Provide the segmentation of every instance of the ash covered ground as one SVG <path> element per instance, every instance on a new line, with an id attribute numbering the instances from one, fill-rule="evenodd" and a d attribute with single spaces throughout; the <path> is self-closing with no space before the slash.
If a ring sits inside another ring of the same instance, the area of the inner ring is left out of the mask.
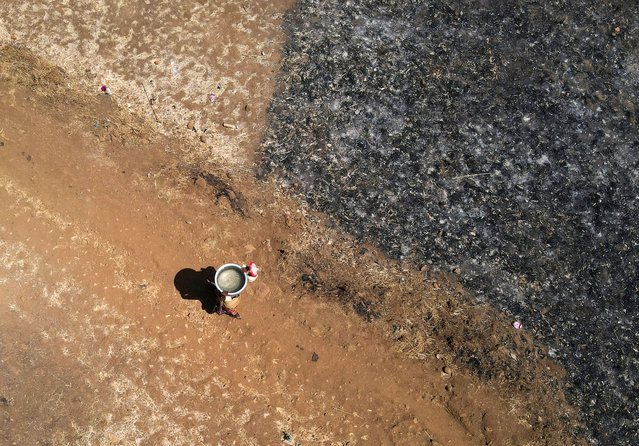
<path id="1" fill-rule="evenodd" d="M 286 20 L 290 39 L 285 51 L 281 90 L 272 103 L 270 127 L 264 140 L 262 174 L 276 174 L 287 187 L 336 219 L 349 231 L 382 247 L 392 256 L 431 264 L 434 269 L 455 270 L 479 299 L 495 304 L 519 319 L 550 347 L 550 354 L 566 366 L 572 386 L 568 394 L 582 410 L 594 444 L 639 444 L 639 356 L 637 352 L 639 237 L 637 223 L 639 140 L 637 118 L 639 79 L 639 8 L 636 2 L 534 1 L 495 2 L 366 0 L 357 2 L 301 0 Z"/>

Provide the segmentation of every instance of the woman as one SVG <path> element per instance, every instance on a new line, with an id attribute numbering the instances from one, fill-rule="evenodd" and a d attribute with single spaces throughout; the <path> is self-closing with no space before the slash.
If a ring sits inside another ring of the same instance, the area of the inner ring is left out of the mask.
<path id="1" fill-rule="evenodd" d="M 218 315 L 226 314 L 239 320 L 241 317 L 235 308 L 239 305 L 239 299 L 240 295 L 230 296 L 228 291 L 221 292 L 220 302 L 218 308 Z M 248 282 L 254 282 L 257 278 L 259 269 L 254 262 L 249 262 L 248 265 L 243 265 L 242 267 Z"/>

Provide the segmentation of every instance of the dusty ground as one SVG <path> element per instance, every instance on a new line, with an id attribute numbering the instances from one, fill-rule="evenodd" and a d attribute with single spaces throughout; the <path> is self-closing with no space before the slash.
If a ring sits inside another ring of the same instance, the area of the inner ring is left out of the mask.
<path id="1" fill-rule="evenodd" d="M 300 444 L 569 444 L 575 416 L 563 401 L 561 371 L 525 333 L 516 333 L 493 311 L 464 304 L 464 291 L 445 277 L 431 277 L 427 271 L 408 271 L 338 233 L 319 217 L 285 199 L 272 185 L 255 182 L 247 172 L 261 131 L 277 65 L 277 44 L 271 60 L 261 72 L 259 56 L 242 71 L 228 64 L 230 83 L 243 86 L 256 71 L 264 98 L 247 106 L 239 95 L 224 104 L 245 114 L 235 129 L 221 126 L 227 114 L 202 102 L 189 116 L 182 96 L 154 109 L 159 125 L 135 87 L 138 78 L 126 79 L 130 63 L 112 64 L 114 97 L 99 95 L 81 66 L 93 56 L 99 65 L 114 61 L 86 44 L 67 54 L 38 41 L 56 33 L 61 21 L 37 23 L 35 8 L 7 1 L 2 7 L 1 37 L 15 42 L 2 47 L 0 58 L 0 202 L 3 210 L 0 220 L 0 444 L 280 444 L 286 431 Z M 202 281 L 217 264 L 251 258 L 263 267 L 261 278 L 244 293 L 240 321 L 211 314 L 210 291 Z M 270 32 L 263 40 L 283 41 L 276 33 L 281 5 L 264 20 L 255 21 Z M 201 25 L 206 33 L 222 32 L 217 39 L 233 39 L 230 26 L 222 31 Z M 54 65 L 36 58 L 22 46 L 34 48 Z M 115 5 L 107 5 L 105 18 L 118 17 Z M 62 3 L 48 11 L 64 15 Z M 229 53 L 230 60 L 242 60 L 242 53 Z M 130 115 L 128 104 L 143 116 Z"/>

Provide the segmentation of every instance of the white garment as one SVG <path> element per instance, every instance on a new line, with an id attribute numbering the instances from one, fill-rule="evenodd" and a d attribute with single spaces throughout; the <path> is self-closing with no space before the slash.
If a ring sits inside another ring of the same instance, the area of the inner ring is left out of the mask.
<path id="1" fill-rule="evenodd" d="M 243 265 L 243 268 L 247 277 L 249 282 L 254 282 L 257 278 L 257 276 L 252 276 L 247 273 L 246 272 L 248 268 L 248 266 L 247 265 Z M 257 274 L 258 274 L 259 270 L 257 267 L 255 269 Z"/>

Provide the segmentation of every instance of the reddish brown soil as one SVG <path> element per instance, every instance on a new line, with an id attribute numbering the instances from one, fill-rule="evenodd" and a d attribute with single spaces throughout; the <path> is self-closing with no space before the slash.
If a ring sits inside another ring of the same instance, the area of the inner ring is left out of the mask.
<path id="1" fill-rule="evenodd" d="M 250 168 L 276 72 L 260 74 L 264 96 L 244 119 L 241 162 L 225 162 L 238 144 L 230 130 L 218 125 L 216 136 L 202 143 L 185 115 L 158 109 L 159 125 L 126 111 L 126 101 L 83 88 L 88 79 L 66 72 L 13 43 L 0 49 L 0 207 L 0 351 L 0 444 L 185 444 L 281 444 L 284 431 L 301 444 L 372 444 L 525 445 L 570 443 L 575 415 L 563 400 L 561 368 L 545 359 L 545 352 L 491 309 L 473 306 L 455 280 L 409 269 L 329 228 L 324 218 L 285 198 L 274 185 L 253 180 Z M 211 314 L 211 293 L 202 280 L 220 263 L 254 260 L 262 267 L 260 278 L 243 293 L 240 320 Z M 237 73 L 237 83 L 248 82 L 246 71 Z M 260 71 L 257 63 L 248 63 L 246 70 Z M 220 124 L 221 116 L 214 115 L 210 122 Z"/>

